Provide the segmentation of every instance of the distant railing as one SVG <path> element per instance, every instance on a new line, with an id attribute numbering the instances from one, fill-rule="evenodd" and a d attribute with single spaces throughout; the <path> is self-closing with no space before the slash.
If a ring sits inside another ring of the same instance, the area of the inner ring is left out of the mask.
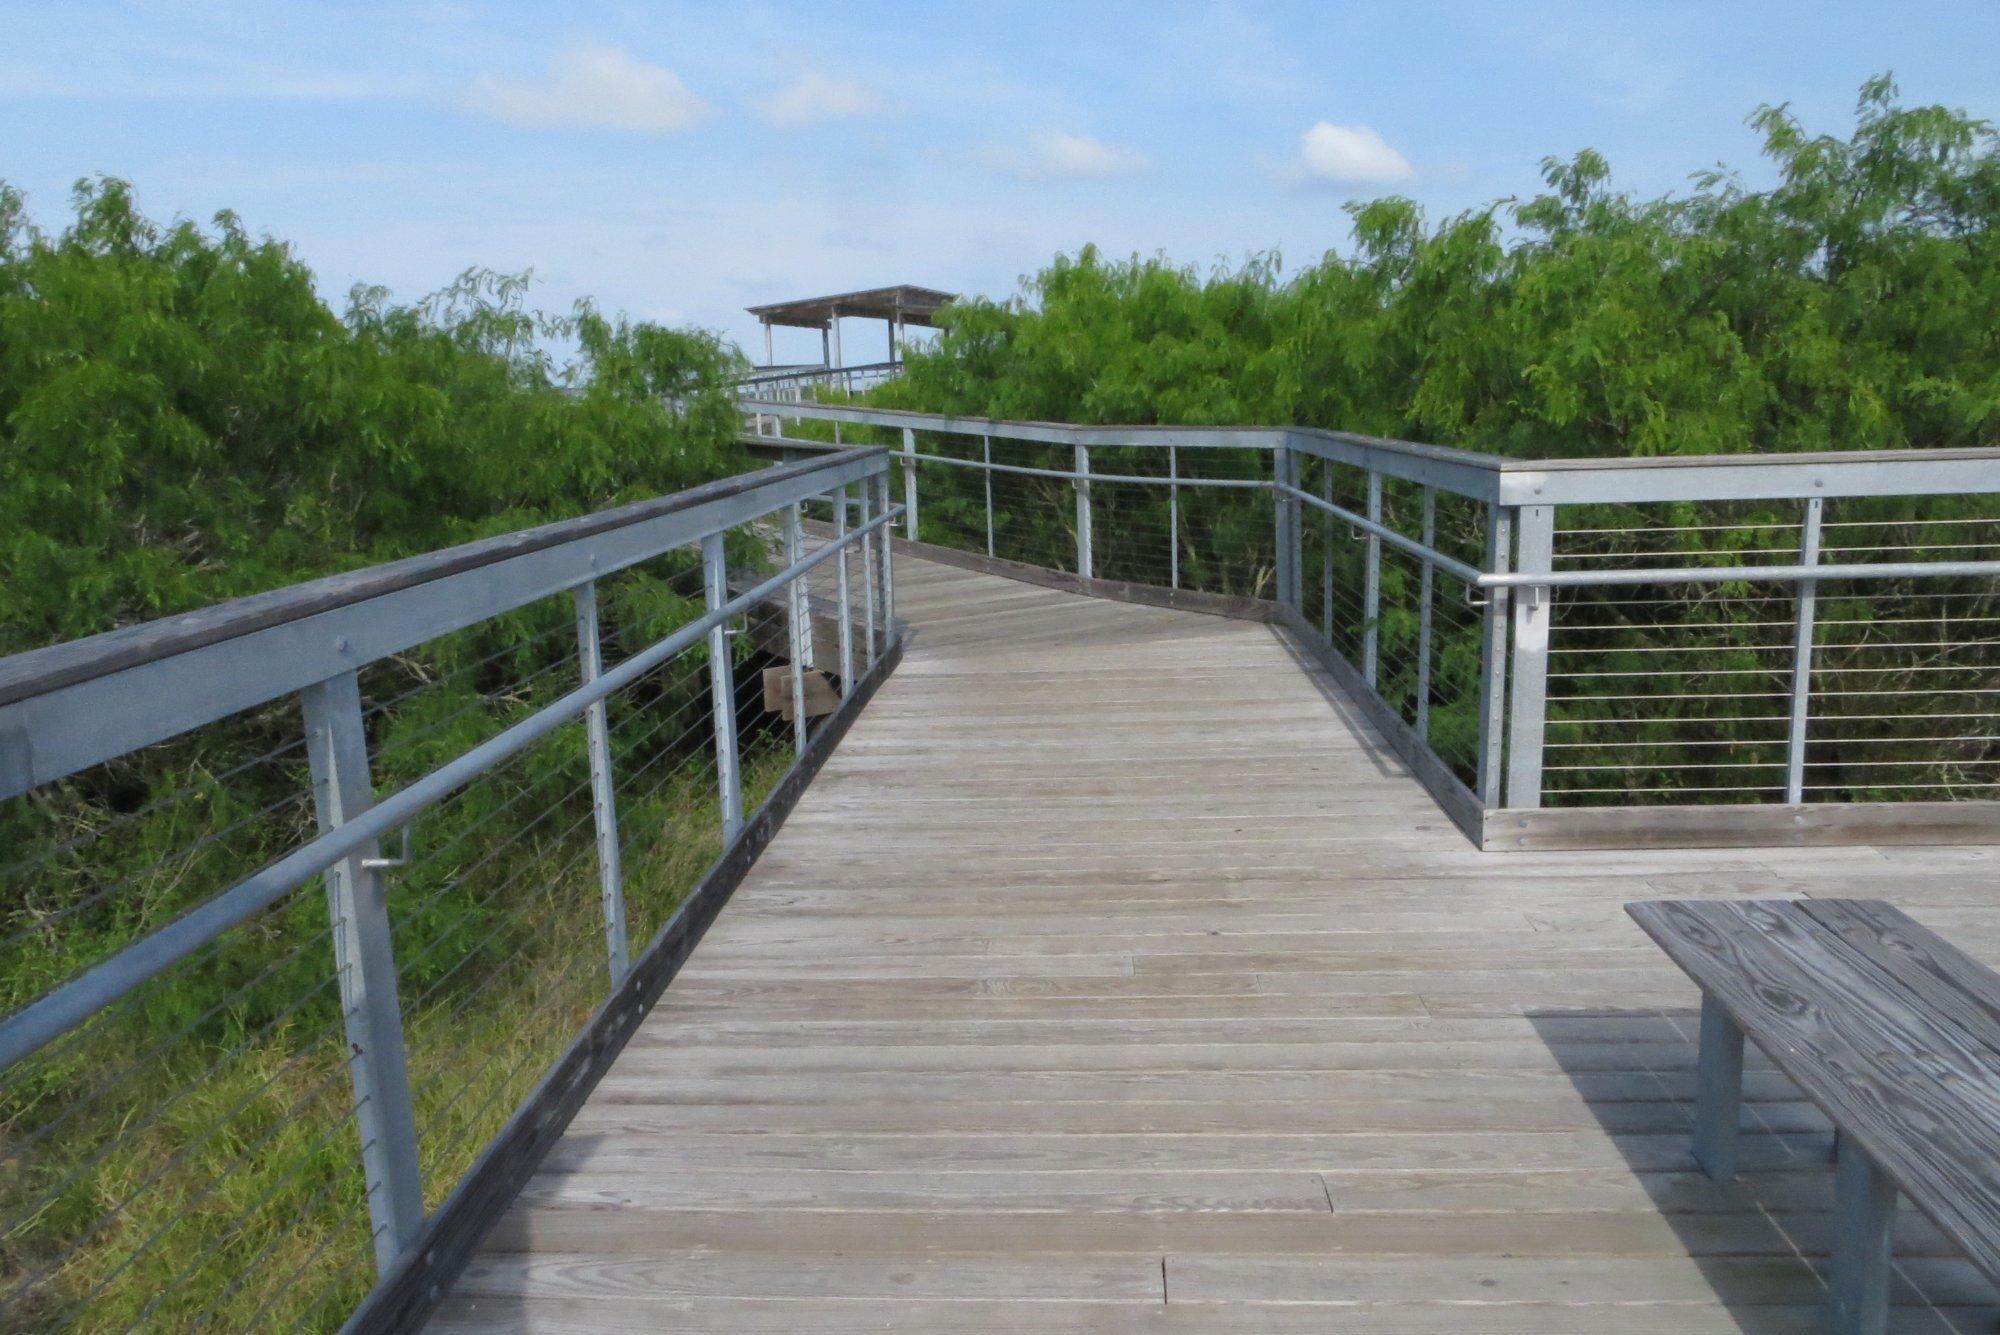
<path id="1" fill-rule="evenodd" d="M 419 1320 L 653 1003 L 821 759 L 901 651 L 886 527 L 894 518 L 883 451 L 849 450 L 626 507 L 0 660 L 0 797 L 7 910 L 0 968 L 11 992 L 1 1024 L 0 1327 L 407 1327 Z M 776 665 L 745 683 L 750 636 Z"/>
<path id="2" fill-rule="evenodd" d="M 812 401 L 821 391 L 830 389 L 849 395 L 856 395 L 900 376 L 905 368 L 901 360 L 841 367 L 813 366 L 771 368 L 757 372 L 736 382 L 736 391 L 740 397 L 789 402 Z"/>
<path id="3" fill-rule="evenodd" d="M 1368 704 L 1387 734 L 1458 821 L 1488 847 L 1635 841 L 1733 842 L 1822 837 L 2000 838 L 2000 557 L 2000 449 L 1963 449 L 1769 456 L 1527 461 L 1337 432 L 1257 428 L 1087 427 L 751 399 L 743 405 L 761 432 L 800 420 L 898 448 L 908 537 L 1030 571 L 1062 572 L 1093 591 L 1266 615 L 1289 623 Z"/>

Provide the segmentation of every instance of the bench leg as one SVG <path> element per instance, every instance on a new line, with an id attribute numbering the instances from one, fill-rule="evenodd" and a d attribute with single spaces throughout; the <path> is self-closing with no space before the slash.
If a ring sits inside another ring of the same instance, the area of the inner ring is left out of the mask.
<path id="1" fill-rule="evenodd" d="M 1836 1170 L 1837 1194 L 1836 1233 L 1832 1272 L 1834 1330 L 1840 1335 L 1882 1335 L 1887 1330 L 1891 1265 L 1891 1230 L 1897 1198 L 1896 1188 L 1851 1136 L 1843 1136 Z"/>
<path id="2" fill-rule="evenodd" d="M 1712 996 L 1704 995 L 1701 1014 L 1693 1150 L 1696 1159 L 1710 1178 L 1723 1182 L 1734 1178 L 1737 1170 L 1738 1125 L 1742 1096 L 1744 1033 Z"/>

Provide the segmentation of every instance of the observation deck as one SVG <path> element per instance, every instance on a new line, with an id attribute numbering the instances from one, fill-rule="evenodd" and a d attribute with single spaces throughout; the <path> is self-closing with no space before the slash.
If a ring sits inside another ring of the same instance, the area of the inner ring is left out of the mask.
<path id="1" fill-rule="evenodd" d="M 1831 1128 L 1767 1066 L 1752 1071 L 1743 1178 L 1711 1183 L 1689 1158 L 1698 994 L 1620 910 L 1633 897 L 1887 895 L 1986 959 L 2000 961 L 1995 849 L 1941 847 L 1482 853 L 1467 841 L 1349 695 L 1292 635 L 1268 624 L 1091 598 L 904 556 L 895 568 L 909 648 L 659 1003 L 460 1279 L 432 1326 L 451 1331 L 1326 1331 L 1675 1335 L 1819 1330 L 1832 1222 Z M 1914 1217 L 1904 1223 L 1900 1330 L 1987 1329 L 1998 1309 L 1985 1281 Z"/>
<path id="2" fill-rule="evenodd" d="M 1540 462 L 1315 430 L 1015 423 L 817 402 L 823 379 L 739 387 L 758 468 L 683 492 L 0 659 L 0 809 L 9 838 L 0 1083 L 10 1134 L 0 1181 L 0 1326 L 553 1331 L 1189 1330 L 1672 1335 L 1821 1330 L 1834 1227 L 1830 1124 L 1772 1065 L 1751 1058 L 1737 1181 L 1711 1182 L 1690 1155 L 1698 994 L 1621 910 L 1629 900 L 1809 896 L 1890 900 L 1983 961 L 2000 964 L 2000 450 Z M 2000 1295 L 1910 1210 L 1895 1236 L 1897 1331 L 1992 1330 Z"/>

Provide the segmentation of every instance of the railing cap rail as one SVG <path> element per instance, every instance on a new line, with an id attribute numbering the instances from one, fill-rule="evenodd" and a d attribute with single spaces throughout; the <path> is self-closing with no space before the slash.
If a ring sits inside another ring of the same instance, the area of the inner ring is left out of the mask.
<path id="1" fill-rule="evenodd" d="M 1762 452 L 1704 455 L 1607 456 L 1523 458 L 1327 428 L 1241 424 L 1188 425 L 1150 424 L 1084 424 L 847 405 L 800 404 L 775 400 L 744 399 L 739 404 L 746 411 L 766 410 L 775 414 L 860 420 L 864 416 L 910 420 L 896 423 L 919 429 L 969 429 L 1001 435 L 1012 429 L 1081 434 L 1218 435 L 1233 437 L 1261 434 L 1275 438 L 1283 436 L 1316 438 L 1481 466 L 1500 472 L 1532 472 L 1653 468 L 1702 468 L 1745 464 L 1802 466 L 1864 462 L 2000 461 L 2000 446 L 1977 446 L 1840 451 Z"/>
<path id="2" fill-rule="evenodd" d="M 849 447 L 839 444 L 789 437 L 764 435 L 746 431 L 738 437 L 739 444 L 750 451 L 767 453 L 778 452 L 816 457 L 840 452 Z"/>
<path id="3" fill-rule="evenodd" d="M 746 398 L 738 402 L 745 412 L 913 429 L 1100 446 L 1182 444 L 1240 448 L 1311 447 L 1313 441 L 1378 454 L 1377 464 L 1396 475 L 1508 505 L 1669 500 L 1723 500 L 1815 495 L 1834 496 L 1896 495 L 2000 491 L 2000 448 L 1992 446 L 1714 455 L 1527 459 L 1321 428 L 1249 426 L 1084 425 L 836 405 L 804 404 Z M 1666 489 L 1669 476 L 1681 479 L 1677 489 Z"/>
<path id="4" fill-rule="evenodd" d="M 833 366 L 823 364 L 805 363 L 789 366 L 757 368 L 751 374 L 740 377 L 732 383 L 739 387 L 773 381 L 834 378 L 853 373 L 873 372 L 891 368 L 900 369 L 906 364 L 900 361 L 879 361 Z"/>
<path id="5" fill-rule="evenodd" d="M 0 705 L 11 704 L 82 682 L 530 553 L 610 532 L 837 465 L 851 459 L 888 453 L 878 447 L 853 447 L 827 455 L 719 479 L 677 493 L 301 583 L 0 658 Z"/>
<path id="6" fill-rule="evenodd" d="M 1786 466 L 1895 462 L 1986 461 L 2000 463 L 2000 447 L 1975 446 L 1971 447 L 1905 448 L 1869 450 L 1639 456 L 1624 458 L 1602 456 L 1527 460 L 1506 458 L 1502 471 L 1568 471 L 1597 469 L 1694 468 L 1732 466 L 1747 464 Z"/>

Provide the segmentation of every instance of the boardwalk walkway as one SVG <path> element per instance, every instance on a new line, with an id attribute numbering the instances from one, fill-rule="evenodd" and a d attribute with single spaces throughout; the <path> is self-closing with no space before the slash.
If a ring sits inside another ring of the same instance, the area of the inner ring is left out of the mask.
<path id="1" fill-rule="evenodd" d="M 1818 1331 L 1831 1197 L 1827 1126 L 1766 1068 L 1752 1072 L 1746 1179 L 1723 1187 L 1694 1174 L 1685 1143 L 1693 1052 L 1692 988 L 1618 911 L 1632 897 L 1823 893 L 1890 897 L 1987 960 L 2000 959 L 2000 849 L 1481 854 L 1470 847 L 1333 689 L 1265 626 L 1087 599 L 912 560 L 898 560 L 899 609 L 916 628 L 910 651 L 447 1303 L 436 1329 L 571 1331 L 1224 1330 L 1577 1335 Z M 1905 1211 L 1900 1331 L 1992 1330 L 1992 1290 Z"/>

